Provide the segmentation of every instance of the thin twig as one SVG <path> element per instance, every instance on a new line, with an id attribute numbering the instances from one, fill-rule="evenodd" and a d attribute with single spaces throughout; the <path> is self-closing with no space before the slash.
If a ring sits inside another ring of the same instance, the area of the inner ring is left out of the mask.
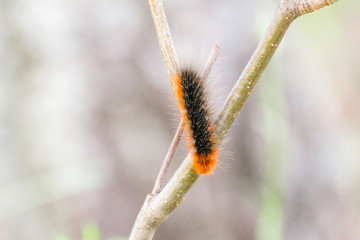
<path id="1" fill-rule="evenodd" d="M 244 71 L 236 83 L 225 104 L 217 120 L 217 142 L 220 144 L 234 121 L 261 75 L 274 53 L 282 39 L 286 31 L 294 19 L 302 15 L 298 0 L 294 2 L 290 1 L 283 1 L 268 28 L 264 37 L 259 44 Z M 169 216 L 183 200 L 186 194 L 195 182 L 199 176 L 193 168 L 189 153 L 186 158 L 170 180 L 161 192 L 155 196 L 149 195 L 147 196 L 134 224 L 129 240 L 151 240 L 156 230 Z M 303 0 L 300 4 L 310 4 L 311 9 L 317 10 L 321 6 L 325 6 L 337 0 Z M 161 0 L 149 0 L 152 9 L 153 17 L 155 24 L 158 19 L 154 13 L 154 9 L 162 8 L 162 4 Z M 155 4 L 160 4 L 160 7 L 156 7 Z M 314 1 L 316 5 L 311 5 Z M 160 13 L 165 16 L 164 12 Z"/>
<path id="2" fill-rule="evenodd" d="M 218 58 L 220 50 L 218 43 L 216 43 L 213 47 L 211 52 L 208 58 L 206 66 L 203 72 L 202 77 L 204 79 L 206 79 L 210 73 L 214 65 Z"/>
<path id="3" fill-rule="evenodd" d="M 155 184 L 151 194 L 154 195 L 158 194 L 161 190 L 163 183 L 164 178 L 170 165 L 172 159 L 179 142 L 184 129 L 184 123 L 183 119 L 181 119 L 174 137 L 167 153 L 161 168 L 155 182 Z"/>

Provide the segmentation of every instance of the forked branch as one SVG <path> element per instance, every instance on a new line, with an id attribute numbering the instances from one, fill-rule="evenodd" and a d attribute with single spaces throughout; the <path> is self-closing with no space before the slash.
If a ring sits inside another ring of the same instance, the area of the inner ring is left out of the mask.
<path id="1" fill-rule="evenodd" d="M 280 43 L 286 31 L 290 25 L 297 17 L 316 10 L 336 2 L 338 0 L 282 0 L 280 5 L 265 34 L 252 56 L 250 60 L 227 99 L 225 104 L 220 114 L 217 119 L 216 140 L 220 144 L 233 123 L 236 117 L 244 105 L 247 99 Z M 192 162 L 189 154 L 168 183 L 160 193 L 155 196 L 148 195 L 137 217 L 130 236 L 129 240 L 148 240 L 152 238 L 156 230 L 167 218 L 183 200 L 187 192 L 195 182 L 199 176 L 193 169 Z M 160 45 L 161 51 L 170 76 L 176 72 L 178 62 L 161 0 L 148 0 L 149 2 Z"/>

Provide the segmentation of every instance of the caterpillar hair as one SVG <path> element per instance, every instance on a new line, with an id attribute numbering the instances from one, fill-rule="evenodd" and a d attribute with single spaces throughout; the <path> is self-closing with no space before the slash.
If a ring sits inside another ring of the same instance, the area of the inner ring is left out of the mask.
<path id="1" fill-rule="evenodd" d="M 176 74 L 173 79 L 176 98 L 181 111 L 182 116 L 190 143 L 192 154 L 193 166 L 196 172 L 200 174 L 212 174 L 218 163 L 217 157 L 218 151 L 216 144 L 214 141 L 214 129 L 211 115 L 210 106 L 208 102 L 207 84 L 207 74 L 201 73 L 195 66 L 187 65 L 178 69 Z"/>

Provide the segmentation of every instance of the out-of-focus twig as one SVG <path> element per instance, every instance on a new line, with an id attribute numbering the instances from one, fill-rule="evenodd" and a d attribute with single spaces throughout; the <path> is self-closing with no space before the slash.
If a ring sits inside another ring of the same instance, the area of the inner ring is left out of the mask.
<path id="1" fill-rule="evenodd" d="M 214 65 L 218 58 L 220 50 L 220 47 L 217 42 L 213 47 L 211 52 L 208 58 L 206 66 L 203 72 L 202 77 L 204 79 L 206 79 L 210 73 Z"/>
<path id="2" fill-rule="evenodd" d="M 163 184 L 164 178 L 167 172 L 168 167 L 169 167 L 174 154 L 182 135 L 184 128 L 184 122 L 185 121 L 181 120 L 178 126 L 177 130 L 170 146 L 163 163 L 155 182 L 154 187 L 151 194 L 154 195 L 158 194 L 161 190 Z"/>

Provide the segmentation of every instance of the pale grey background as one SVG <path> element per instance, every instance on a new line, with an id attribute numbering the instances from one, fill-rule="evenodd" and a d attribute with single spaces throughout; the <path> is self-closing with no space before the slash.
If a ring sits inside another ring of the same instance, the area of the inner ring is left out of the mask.
<path id="1" fill-rule="evenodd" d="M 5 240 L 52 239 L 63 234 L 79 240 L 82 226 L 89 221 L 97 222 L 104 238 L 128 235 L 146 194 L 150 192 L 164 156 L 175 131 L 178 120 L 168 77 L 159 49 L 147 1 L 124 0 L 87 1 L 83 0 L 2 0 L 0 6 L 0 237 Z M 360 47 L 360 3 L 355 0 L 341 1 L 335 5 L 296 20 L 289 30 L 265 73 L 230 131 L 220 159 L 221 163 L 214 176 L 200 178 L 191 190 L 183 203 L 159 229 L 154 239 L 235 239 L 274 239 L 271 224 L 283 219 L 284 239 L 360 239 Z M 199 45 L 208 53 L 215 42 L 221 45 L 220 60 L 216 67 L 219 78 L 216 102 L 221 105 L 250 57 L 280 1 L 165 0 L 164 5 L 174 39 L 178 47 L 186 39 Z M 170 173 L 178 166 L 186 153 L 186 146 L 183 142 L 171 168 Z"/>

